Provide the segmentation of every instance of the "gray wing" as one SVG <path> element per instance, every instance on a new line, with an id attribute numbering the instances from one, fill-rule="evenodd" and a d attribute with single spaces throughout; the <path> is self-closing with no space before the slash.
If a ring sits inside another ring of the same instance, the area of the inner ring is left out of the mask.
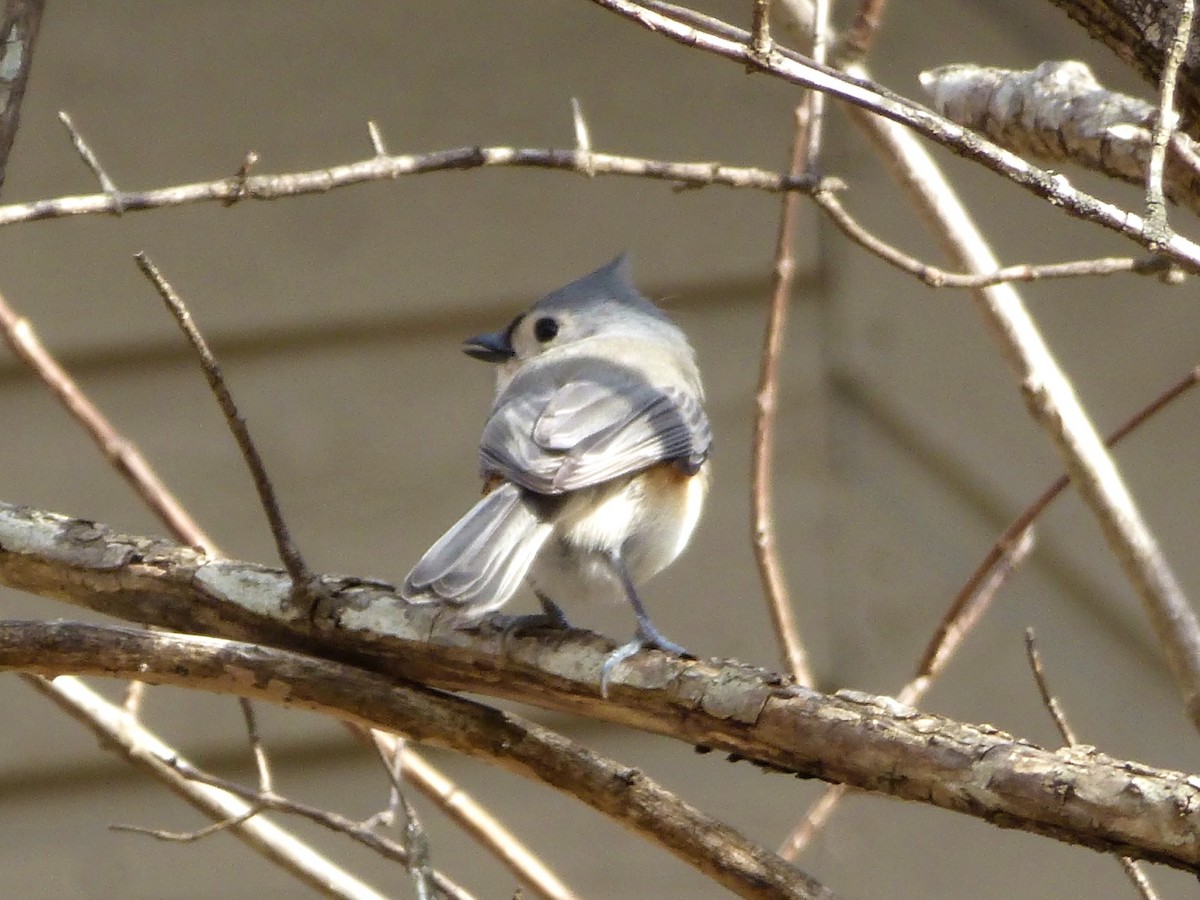
<path id="1" fill-rule="evenodd" d="M 656 387 L 633 378 L 605 371 L 600 377 L 581 377 L 565 385 L 515 391 L 513 399 L 500 402 L 485 427 L 481 447 L 481 466 L 485 474 L 496 473 L 534 492 L 556 494 L 593 485 L 673 459 L 686 469 L 696 470 L 707 457 L 711 443 L 710 424 L 698 400 L 678 389 Z"/>

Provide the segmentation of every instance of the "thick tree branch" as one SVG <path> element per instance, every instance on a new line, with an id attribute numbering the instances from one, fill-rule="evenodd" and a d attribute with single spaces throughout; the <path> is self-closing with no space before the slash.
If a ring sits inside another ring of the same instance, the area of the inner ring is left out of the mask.
<path id="1" fill-rule="evenodd" d="M 34 50 L 45 0 L 7 0 L 0 26 L 0 188 L 5 181 L 7 164 L 19 125 L 21 108 L 31 69 Z"/>
<path id="2" fill-rule="evenodd" d="M 1078 750 L 1050 752 L 990 728 L 963 724 L 908 708 L 888 699 L 846 692 L 831 697 L 792 684 L 775 674 L 734 664 L 716 665 L 649 652 L 638 654 L 614 677 L 609 702 L 598 698 L 599 671 L 613 643 L 582 631 L 543 639 L 460 632 L 429 608 L 407 608 L 390 587 L 355 579 L 324 579 L 335 604 L 313 623 L 286 604 L 291 580 L 279 569 L 205 557 L 200 551 L 159 539 L 117 536 L 92 522 L 0 504 L 0 582 L 142 623 L 305 651 L 387 676 L 526 702 L 544 708 L 585 714 L 734 754 L 772 768 L 928 803 L 1069 842 L 1200 872 L 1200 779 Z M 375 694 L 352 694 L 343 712 L 373 722 Z M 266 689 L 293 697 L 283 676 Z"/>
<path id="3" fill-rule="evenodd" d="M 1172 29 L 1166 26 L 1172 19 L 1173 3 L 1169 0 L 1050 0 L 1088 31 L 1089 35 L 1105 45 L 1156 88 L 1174 36 Z M 1180 68 L 1176 95 L 1184 129 L 1196 137 L 1200 137 L 1200 48 L 1193 42 Z"/>
<path id="4" fill-rule="evenodd" d="M 1033 70 L 1021 71 L 965 64 L 944 66 L 922 73 L 920 79 L 938 113 L 979 132 L 1012 151 L 1026 157 L 1054 163 L 1069 162 L 1133 184 L 1145 185 L 1153 140 L 1153 124 L 1157 114 L 1153 105 L 1143 100 L 1107 90 L 1096 79 L 1090 68 L 1080 61 L 1044 62 Z M 1183 134 L 1174 135 L 1163 174 L 1165 197 L 1200 214 L 1200 154 L 1195 141 Z"/>
<path id="5" fill-rule="evenodd" d="M 833 895 L 820 884 L 722 824 L 681 801 L 640 772 L 592 752 L 547 729 L 511 714 L 333 661 L 237 641 L 74 623 L 0 622 L 0 667 L 48 675 L 65 671 L 205 689 L 335 716 L 362 726 L 398 732 L 419 741 L 463 753 L 566 792 L 668 850 L 742 897 L 829 900 Z"/>

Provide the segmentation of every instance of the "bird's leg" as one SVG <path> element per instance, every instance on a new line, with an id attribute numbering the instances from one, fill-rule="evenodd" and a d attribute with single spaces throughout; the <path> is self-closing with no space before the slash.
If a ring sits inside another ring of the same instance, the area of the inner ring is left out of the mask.
<path id="1" fill-rule="evenodd" d="M 606 659 L 601 670 L 600 689 L 602 697 L 607 698 L 608 683 L 612 670 L 620 663 L 642 649 L 651 648 L 681 656 L 692 656 L 682 646 L 664 637 L 652 623 L 634 585 L 626 567 L 619 554 L 613 554 L 610 558 L 610 562 L 623 587 L 627 598 L 635 613 L 638 625 L 636 634 L 634 638 L 611 653 Z"/>
<path id="2" fill-rule="evenodd" d="M 490 624 L 501 629 L 501 647 L 504 648 L 511 637 L 518 635 L 525 631 L 546 628 L 569 630 L 571 626 L 564 613 L 556 602 L 535 588 L 534 592 L 542 607 L 542 613 L 515 615 L 492 615 Z"/>
<path id="3" fill-rule="evenodd" d="M 535 588 L 535 595 L 542 607 L 546 624 L 555 626 L 565 630 L 571 627 L 564 613 L 555 601 Z"/>

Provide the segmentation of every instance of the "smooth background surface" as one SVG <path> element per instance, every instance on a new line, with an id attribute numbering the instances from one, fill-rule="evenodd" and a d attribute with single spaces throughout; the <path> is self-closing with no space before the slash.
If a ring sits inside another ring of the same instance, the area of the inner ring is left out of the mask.
<path id="1" fill-rule="evenodd" d="M 630 249 L 640 286 L 674 314 L 699 347 L 717 439 L 716 492 L 690 552 L 645 592 L 659 627 L 696 652 L 778 664 L 749 549 L 747 479 L 752 402 L 778 208 L 776 197 L 720 188 L 674 193 L 664 184 L 546 172 L 491 170 L 415 177 L 296 199 L 34 223 L 0 232 L 0 288 L 126 434 L 136 441 L 229 556 L 271 561 L 272 545 L 243 467 L 192 358 L 130 257 L 145 249 L 188 300 L 215 347 L 274 476 L 294 532 L 315 568 L 395 580 L 475 497 L 475 445 L 490 396 L 490 372 L 457 352 L 462 336 L 500 325 L 539 295 Z M 796 90 L 661 40 L 581 0 L 389 4 L 258 2 L 49 4 L 4 201 L 95 191 L 55 116 L 68 109 L 120 187 L 137 190 L 228 175 L 255 149 L 260 173 L 318 168 L 370 156 L 366 120 L 376 118 L 393 153 L 472 145 L 571 146 L 570 97 L 579 97 L 597 150 L 778 168 L 786 159 Z M 805 206 L 797 249 L 799 274 L 784 369 L 776 490 L 782 548 L 799 615 L 823 687 L 890 692 L 902 685 L 947 603 L 999 531 L 1060 468 L 966 294 L 925 288 L 846 243 Z M 924 705 L 1056 746 L 1024 661 L 1023 627 L 1036 626 L 1052 681 L 1082 738 L 1112 754 L 1195 771 L 1200 757 L 1133 597 L 1086 512 L 1069 496 L 1048 515 L 1040 548 Z M 6 896 L 62 898 L 295 897 L 296 886 L 227 836 L 180 847 L 106 830 L 111 822 L 186 830 L 203 824 L 191 810 L 101 751 L 86 733 L 8 675 L 0 680 L 0 864 Z M 801 864 L 847 897 L 1131 897 L 1116 861 L 920 806 L 860 796 L 849 800 Z M 1022 293 L 1102 429 L 1112 427 L 1195 364 L 1196 291 L 1130 277 L 1029 286 Z M 492 806 L 582 894 L 595 897 L 722 897 L 721 890 L 566 798 L 476 765 L 435 754 L 436 761 Z M 961 60 L 1025 68 L 1047 58 L 1083 57 L 1114 85 L 1145 92 L 1051 7 L 1011 2 L 895 3 L 874 59 L 879 79 L 916 97 L 919 70 Z M 162 533 L 44 390 L 9 357 L 0 358 L 0 497 L 143 531 Z M 822 789 L 636 733 L 532 713 L 651 775 L 773 847 Z M 1195 543 L 1195 401 L 1185 401 L 1135 436 L 1119 455 L 1123 470 L 1189 592 L 1200 592 Z M 387 802 L 383 771 L 331 722 L 262 710 L 280 791 L 363 818 Z M 1050 210 L 1003 181 L 950 158 L 947 163 L 1006 264 L 1131 252 L 1132 246 Z M 161 688 L 148 697 L 147 720 L 191 757 L 247 780 L 253 778 L 235 703 Z M 883 235 L 935 262 L 942 258 L 835 106 L 825 167 L 851 184 L 844 201 Z M 486 898 L 512 896 L 512 879 L 420 802 L 437 864 Z M 395 897 L 411 892 L 404 872 L 290 822 Z M 0 592 L 5 617 L 82 615 L 46 600 Z M 632 626 L 627 610 L 568 610 L 578 622 L 622 638 Z M 1188 896 L 1190 880 L 1156 870 L 1166 896 Z M 1136 208 L 1137 192 L 1076 179 Z M 749 3 L 711 4 L 712 10 L 745 23 Z"/>

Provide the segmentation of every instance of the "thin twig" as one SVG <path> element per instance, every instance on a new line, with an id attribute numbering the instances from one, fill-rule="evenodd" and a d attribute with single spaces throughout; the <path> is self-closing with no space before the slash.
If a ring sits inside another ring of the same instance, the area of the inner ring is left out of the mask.
<path id="1" fill-rule="evenodd" d="M 203 549 L 211 555 L 219 555 L 219 551 L 185 509 L 178 499 L 157 476 L 149 462 L 132 443 L 119 434 L 102 412 L 96 407 L 40 341 L 30 322 L 11 308 L 0 294 L 0 331 L 14 354 L 30 367 L 77 422 L 82 426 L 104 456 L 135 490 L 138 495 L 180 540 Z"/>
<path id="2" fill-rule="evenodd" d="M 34 676 L 22 676 L 26 683 L 45 696 L 95 734 L 105 747 L 119 754 L 135 766 L 149 773 L 176 794 L 206 815 L 219 822 L 242 816 L 252 807 L 223 791 L 189 781 L 178 774 L 168 762 L 180 759 L 178 752 L 163 742 L 152 732 L 74 677 L 60 675 L 52 680 Z M 254 817 L 243 821 L 230 833 L 301 881 L 327 896 L 357 900 L 384 900 L 383 896 L 345 870 L 337 866 L 286 830 L 262 817 Z"/>
<path id="3" fill-rule="evenodd" d="M 240 707 L 246 727 L 248 742 L 250 746 L 258 775 L 260 793 L 273 793 L 273 780 L 268 758 L 258 729 L 256 717 L 252 703 L 245 698 L 238 698 Z"/>
<path id="4" fill-rule="evenodd" d="M 907 706 L 915 706 L 931 687 L 970 632 L 981 619 L 1004 584 L 1029 556 L 1034 546 L 1032 529 L 1028 529 L 1013 543 L 1005 547 L 1003 558 L 990 571 L 989 577 L 974 588 L 967 602 L 952 607 L 954 616 L 947 615 L 939 625 L 939 652 L 920 663 L 914 676 L 896 695 L 899 702 Z M 850 789 L 844 784 L 830 785 L 809 808 L 781 845 L 779 852 L 785 859 L 794 860 L 806 847 L 832 816 L 840 802 Z"/>
<path id="5" fill-rule="evenodd" d="M 916 277 L 929 286 L 937 288 L 978 288 L 1010 282 L 1029 282 L 1041 280 L 1130 273 L 1149 275 L 1169 276 L 1173 265 L 1161 256 L 1137 257 L 1108 257 L 1047 264 L 1024 264 L 1002 267 L 986 273 L 954 273 L 926 263 L 906 253 L 872 233 L 853 217 L 834 194 L 818 191 L 812 198 L 846 237 L 889 264 Z"/>
<path id="6" fill-rule="evenodd" d="M 134 255 L 139 268 L 155 287 L 198 356 L 204 374 L 249 469 L 262 507 L 267 517 L 279 556 L 293 583 L 293 593 L 297 608 L 311 614 L 320 598 L 320 583 L 308 567 L 290 533 L 262 459 L 250 436 L 248 429 L 224 380 L 216 359 L 182 299 L 143 251 Z"/>
<path id="7" fill-rule="evenodd" d="M 1003 531 L 959 591 L 918 663 L 918 672 L 930 669 L 934 664 L 934 660 L 945 653 L 945 642 L 952 622 L 958 620 L 979 586 L 1002 558 L 1006 551 L 1034 522 L 1070 483 L 1070 477 L 1063 473 L 1054 481 L 1015 519 Z M 1176 382 L 1131 416 L 1105 439 L 1106 446 L 1114 447 L 1128 435 L 1172 402 L 1200 383 L 1200 367 L 1195 367 Z"/>
<path id="8" fill-rule="evenodd" d="M 265 788 L 253 789 L 197 768 L 186 760 L 176 759 L 167 761 L 181 776 L 192 782 L 217 788 L 245 801 L 258 811 L 275 811 L 299 816 L 347 837 L 388 859 L 409 866 L 412 857 L 407 848 L 346 816 L 285 797 Z M 466 891 L 441 873 L 434 873 L 433 877 L 439 889 L 454 897 L 468 898 Z M 146 829 L 122 826 L 121 830 L 146 832 Z"/>
<path id="9" fill-rule="evenodd" d="M 387 148 L 378 124 L 373 120 L 369 120 L 367 124 L 370 141 L 377 157 L 385 157 L 388 155 Z"/>
<path id="10" fill-rule="evenodd" d="M 921 700 L 933 682 L 945 669 L 965 639 L 989 608 L 1003 586 L 1032 553 L 1036 543 L 1033 528 L 1029 526 L 1014 535 L 1011 539 L 999 544 L 1000 556 L 989 569 L 986 577 L 974 584 L 965 601 L 958 602 L 958 597 L 939 623 L 937 637 L 919 661 L 912 681 L 897 696 L 903 704 L 914 705 Z"/>
<path id="11" fill-rule="evenodd" d="M 245 196 L 246 183 L 254 166 L 257 164 L 259 157 L 256 151 L 248 150 L 232 178 L 234 189 L 229 196 L 221 200 L 221 205 L 229 208 Z"/>
<path id="12" fill-rule="evenodd" d="M 848 61 L 859 61 L 867 55 L 881 26 L 883 13 L 887 0 L 861 0 L 852 23 L 840 41 L 837 49 L 838 55 Z"/>
<path id="13" fill-rule="evenodd" d="M 804 814 L 781 844 L 778 852 L 785 860 L 794 861 L 806 849 L 817 835 L 827 824 L 845 796 L 854 792 L 853 788 L 843 782 L 826 786 L 823 792 L 807 809 Z"/>
<path id="14" fill-rule="evenodd" d="M 146 686 L 143 682 L 131 681 L 126 684 L 122 707 L 126 713 L 135 718 L 140 715 L 146 692 Z"/>
<path id="15" fill-rule="evenodd" d="M 119 216 L 124 210 L 122 194 L 101 164 L 97 156 L 77 129 L 68 113 L 60 110 L 58 117 L 69 133 L 74 147 L 84 163 L 97 179 L 103 191 L 111 198 L 112 204 L 111 212 Z"/>
<path id="16" fill-rule="evenodd" d="M 429 842 L 414 808 L 402 796 L 401 800 L 405 814 L 405 825 L 404 829 L 405 845 L 409 857 L 407 868 L 413 880 L 417 900 L 432 900 L 434 875 L 432 869 Z"/>
<path id="17" fill-rule="evenodd" d="M 571 97 L 572 120 L 579 170 L 590 177 L 596 173 L 593 164 L 592 142 L 589 128 L 583 113 L 581 104 L 577 97 Z M 677 184 L 676 189 L 685 186 Z"/>
<path id="18" fill-rule="evenodd" d="M 798 626 L 778 550 L 772 500 L 772 474 L 779 391 L 779 360 L 782 352 L 795 271 L 794 243 L 799 204 L 795 194 L 786 194 L 782 201 L 774 255 L 771 297 L 760 362 L 760 375 L 755 397 L 751 474 L 752 543 L 763 589 L 786 668 L 801 685 L 812 686 L 816 682 Z M 795 110 L 789 169 L 791 176 L 812 175 L 817 165 L 821 144 L 824 95 L 812 90 Z M 756 52 L 765 55 L 771 51 L 768 27 L 769 3 L 754 3 L 754 40 Z M 823 61 L 827 42 L 829 0 L 818 0 L 813 27 L 814 55 Z"/>
<path id="19" fill-rule="evenodd" d="M 242 200 L 271 200 L 325 192 L 338 188 L 430 172 L 495 167 L 552 169 L 592 176 L 620 176 L 657 180 L 698 188 L 716 185 L 775 193 L 789 191 L 809 193 L 817 186 L 806 180 L 793 180 L 786 175 L 752 167 L 733 166 L 712 162 L 678 162 L 593 152 L 582 158 L 576 149 L 550 149 L 499 147 L 466 147 L 413 155 L 372 156 L 367 159 L 315 170 L 240 178 L 236 175 L 210 181 L 147 190 L 121 192 L 122 209 L 126 212 L 165 208 L 203 202 L 233 203 Z M 24 203 L 0 205 L 0 226 L 51 218 L 112 213 L 116 208 L 110 195 L 102 193 L 45 199 Z"/>
<path id="20" fill-rule="evenodd" d="M 1178 117 L 1175 107 L 1175 90 L 1178 71 L 1186 54 L 1191 34 L 1195 0 L 1173 0 L 1179 13 L 1161 74 L 1158 114 L 1154 123 L 1151 150 L 1146 183 L 1146 205 L 1147 231 L 1156 243 L 1165 244 L 1170 236 L 1163 186 L 1163 178 L 1167 147 L 1171 134 L 1175 131 Z"/>
<path id="21" fill-rule="evenodd" d="M 397 822 L 405 772 L 403 751 L 408 741 L 402 738 L 397 738 L 395 744 L 395 752 L 388 752 L 386 740 L 389 736 L 374 730 L 369 731 L 346 724 L 352 734 L 368 742 L 383 764 L 389 781 L 388 802 L 383 809 L 364 820 L 364 826 L 393 825 Z"/>
<path id="22" fill-rule="evenodd" d="M 1049 689 L 1033 627 L 1027 627 L 1025 633 L 1025 643 L 1028 660 L 1042 701 L 1055 724 L 1063 740 L 1069 747 L 1076 748 L 1079 744 L 1077 737 L 1057 699 Z M 1145 900 L 1158 900 L 1158 895 L 1137 861 L 1127 856 L 1120 856 L 1119 861 L 1128 878 Z"/>
<path id="23" fill-rule="evenodd" d="M 1064 742 L 1071 747 L 1078 746 L 1078 739 L 1065 716 L 1056 698 L 1049 688 L 1033 628 L 1028 626 L 1025 630 L 1025 644 L 1028 661 L 1043 704 L 1050 715 Z"/>
<path id="24" fill-rule="evenodd" d="M 821 149 L 823 145 L 826 96 L 822 91 L 810 91 L 805 99 L 809 110 L 809 122 L 807 128 L 807 156 L 805 170 L 809 175 L 814 175 L 821 170 Z M 815 64 L 824 67 L 828 60 L 831 5 L 830 0 L 813 0 L 814 15 L 811 54 Z"/>
<path id="25" fill-rule="evenodd" d="M 394 759 L 394 765 L 404 774 L 406 781 L 439 807 L 446 816 L 494 856 L 527 888 L 536 896 L 552 900 L 573 900 L 577 895 L 506 827 L 457 784 L 431 765 L 403 739 L 395 735 L 377 730 L 368 733 L 361 729 L 355 729 L 355 733 L 374 744 L 385 761 Z"/>
<path id="26" fill-rule="evenodd" d="M 255 801 L 243 812 L 211 823 L 196 829 L 185 831 L 177 831 L 123 823 L 116 823 L 109 825 L 109 830 L 116 832 L 129 833 L 152 837 L 158 840 L 171 843 L 194 843 L 202 841 L 215 834 L 241 826 L 267 808 L 265 804 Z"/>
<path id="27" fill-rule="evenodd" d="M 795 263 L 793 251 L 798 204 L 793 194 L 787 194 L 782 202 L 774 256 L 773 283 L 761 357 L 759 383 L 756 391 L 751 470 L 752 543 L 765 597 L 787 669 L 800 684 L 811 686 L 815 683 L 804 644 L 800 634 L 777 547 L 772 500 L 772 461 L 774 450 L 779 387 L 779 365 L 794 277 Z M 808 107 L 803 104 L 796 108 L 790 170 L 795 175 L 806 171 L 810 144 L 807 135 L 810 121 Z"/>
<path id="28" fill-rule="evenodd" d="M 584 154 L 592 154 L 590 131 L 583 114 L 580 101 L 575 97 L 571 97 L 571 103 L 573 127 L 577 150 Z"/>
<path id="29" fill-rule="evenodd" d="M 770 12 L 771 0 L 753 0 L 751 33 L 752 37 L 751 45 L 754 53 L 759 56 L 764 58 L 771 52 L 773 43 L 770 32 Z"/>

